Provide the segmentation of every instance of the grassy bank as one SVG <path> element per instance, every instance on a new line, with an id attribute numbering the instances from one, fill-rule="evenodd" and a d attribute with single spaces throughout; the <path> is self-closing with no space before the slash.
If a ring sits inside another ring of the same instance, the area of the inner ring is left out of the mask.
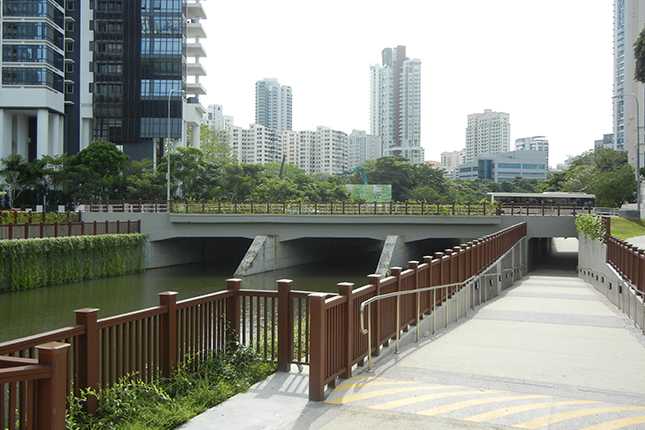
<path id="1" fill-rule="evenodd" d="M 131 430 L 156 429 L 172 429 L 238 393 L 246 391 L 251 385 L 264 379 L 275 371 L 275 364 L 261 361 L 251 349 L 237 346 L 228 352 L 216 354 L 197 366 L 196 370 L 189 370 L 190 365 L 176 371 L 172 378 L 151 383 L 145 383 L 139 380 L 123 380 L 111 388 L 94 393 L 85 393 L 79 398 L 73 398 L 67 421 L 67 430 L 84 430 L 122 429 Z M 88 394 L 95 394 L 98 400 L 98 411 L 93 417 L 80 411 Z"/>
<path id="2" fill-rule="evenodd" d="M 613 217 L 611 219 L 611 234 L 616 237 L 623 240 L 634 237 L 641 236 L 645 236 L 645 225 L 642 220 L 628 220 L 623 218 Z"/>

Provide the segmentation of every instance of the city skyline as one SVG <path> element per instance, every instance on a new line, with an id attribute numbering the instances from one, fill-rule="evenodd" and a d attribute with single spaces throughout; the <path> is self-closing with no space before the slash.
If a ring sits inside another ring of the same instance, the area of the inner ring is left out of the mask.
<path id="1" fill-rule="evenodd" d="M 387 3 L 360 1 L 342 3 L 334 0 L 315 10 L 296 1 L 281 0 L 270 4 L 260 1 L 219 3 L 203 2 L 210 20 L 220 25 L 207 28 L 208 38 L 204 44 L 209 56 L 206 61 L 208 76 L 202 80 L 209 94 L 200 98 L 203 104 L 221 104 L 235 119 L 235 124 L 245 128 L 254 121 L 254 82 L 267 77 L 275 77 L 293 88 L 293 130 L 314 130 L 320 125 L 350 133 L 354 129 L 370 131 L 370 64 L 376 64 L 384 46 L 405 45 L 411 56 L 422 60 L 422 143 L 428 160 L 439 160 L 441 152 L 464 149 L 467 115 L 489 109 L 510 113 L 512 119 L 511 140 L 536 135 L 548 136 L 550 143 L 550 165 L 562 164 L 567 154 L 576 155 L 593 148 L 594 141 L 612 131 L 613 1 L 592 3 L 575 0 L 562 3 L 554 0 L 520 2 L 509 0 L 482 2 L 467 0 L 459 7 L 459 19 L 445 19 L 456 14 L 451 4 L 403 0 L 394 11 L 384 13 Z M 235 58 L 235 68 L 222 65 L 222 58 Z M 258 44 L 257 34 L 262 34 L 262 45 Z M 578 19 L 584 11 L 585 20 Z"/>

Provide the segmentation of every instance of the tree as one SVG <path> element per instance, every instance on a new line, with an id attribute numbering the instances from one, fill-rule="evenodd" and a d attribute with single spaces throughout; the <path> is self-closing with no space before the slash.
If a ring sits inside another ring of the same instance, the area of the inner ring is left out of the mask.
<path id="1" fill-rule="evenodd" d="M 67 170 L 73 183 L 72 196 L 78 198 L 120 198 L 125 195 L 126 183 L 122 173 L 127 164 L 129 157 L 117 148 L 115 144 L 109 142 L 95 141 L 86 148 L 74 155 L 69 157 Z"/>
<path id="2" fill-rule="evenodd" d="M 637 40 L 634 45 L 635 71 L 634 79 L 639 82 L 645 83 L 645 27 L 641 32 Z"/>
<path id="3" fill-rule="evenodd" d="M 146 200 L 159 199 L 165 199 L 166 186 L 163 180 L 165 176 L 155 173 L 152 160 L 148 159 L 140 160 L 131 160 L 124 172 L 126 181 L 126 194 L 125 198 L 130 199 L 142 199 Z"/>
<path id="4" fill-rule="evenodd" d="M 200 149 L 192 147 L 178 147 L 176 153 L 171 154 L 171 177 L 174 188 L 179 188 L 181 198 L 209 199 L 214 197 L 214 190 L 217 185 L 216 181 L 220 175 L 217 165 L 207 160 L 204 154 Z"/>
<path id="5" fill-rule="evenodd" d="M 407 159 L 401 157 L 387 156 L 372 160 L 366 160 L 363 164 L 369 184 L 390 184 L 392 187 L 392 197 L 394 201 L 403 201 L 407 199 L 409 191 L 412 187 L 414 179 L 414 167 L 409 163 Z"/>
<path id="6" fill-rule="evenodd" d="M 236 162 L 236 157 L 229 143 L 229 135 L 226 131 L 220 130 L 215 130 L 211 129 L 207 126 L 202 124 L 200 127 L 200 148 L 203 152 L 206 159 L 210 161 L 223 160 L 227 160 L 230 162 Z"/>
<path id="7" fill-rule="evenodd" d="M 13 208 L 16 199 L 27 187 L 27 181 L 28 171 L 27 164 L 23 158 L 19 155 L 10 155 L 0 160 L 1 169 L 0 170 L 0 176 L 6 186 L 10 209 Z"/>

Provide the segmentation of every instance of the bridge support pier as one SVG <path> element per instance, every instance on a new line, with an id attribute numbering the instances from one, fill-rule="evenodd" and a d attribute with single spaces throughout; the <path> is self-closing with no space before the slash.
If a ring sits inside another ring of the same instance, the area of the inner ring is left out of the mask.
<path id="1" fill-rule="evenodd" d="M 378 265 L 375 273 L 382 277 L 386 276 L 390 267 L 405 267 L 407 264 L 405 249 L 405 240 L 403 236 L 397 235 L 388 235 L 383 246 Z"/>

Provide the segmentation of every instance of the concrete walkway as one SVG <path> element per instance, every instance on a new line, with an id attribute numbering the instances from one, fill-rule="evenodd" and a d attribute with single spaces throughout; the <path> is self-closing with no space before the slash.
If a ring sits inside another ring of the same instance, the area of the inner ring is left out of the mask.
<path id="1" fill-rule="evenodd" d="M 576 277 L 573 270 L 564 271 L 546 267 L 535 271 L 515 286 L 446 329 L 433 335 L 427 333 L 419 344 L 410 344 L 397 355 L 391 355 L 379 362 L 372 374 L 355 372 L 356 377 L 341 382 L 334 391 L 327 392 L 326 402 L 309 402 L 307 398 L 308 376 L 304 373 L 280 373 L 194 419 L 181 428 L 185 430 L 210 429 L 384 429 L 394 428 L 417 429 L 496 429 L 519 428 L 559 430 L 570 429 L 601 430 L 624 428 L 645 430 L 645 338 L 622 313 L 618 311 L 590 286 Z M 560 255 L 560 262 L 566 260 L 567 255 Z"/>

